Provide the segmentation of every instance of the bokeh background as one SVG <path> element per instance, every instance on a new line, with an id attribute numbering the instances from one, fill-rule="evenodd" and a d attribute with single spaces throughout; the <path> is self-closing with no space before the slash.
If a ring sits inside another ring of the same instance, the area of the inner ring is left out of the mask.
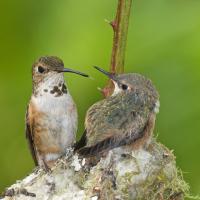
<path id="1" fill-rule="evenodd" d="M 0 191 L 17 180 L 26 176 L 34 167 L 27 145 L 24 132 L 24 117 L 27 103 L 31 94 L 31 67 L 34 60 L 42 55 L 57 55 L 63 59 L 66 66 L 89 73 L 95 80 L 88 79 L 71 74 L 66 75 L 69 88 L 77 104 L 79 112 L 79 137 L 82 133 L 85 112 L 90 105 L 102 97 L 96 88 L 104 86 L 106 78 L 91 67 L 93 65 L 98 65 L 108 70 L 112 45 L 112 29 L 105 23 L 104 19 L 110 20 L 114 18 L 117 0 L 61 0 L 57 1 L 41 0 L 0 0 L 0 7 Z M 152 79 L 160 93 L 161 105 L 160 113 L 157 118 L 156 132 L 160 141 L 173 150 L 177 158 L 177 165 L 183 170 L 185 179 L 190 185 L 192 194 L 200 194 L 200 0 L 134 0 L 131 14 L 126 57 L 126 72 L 139 72 Z"/>

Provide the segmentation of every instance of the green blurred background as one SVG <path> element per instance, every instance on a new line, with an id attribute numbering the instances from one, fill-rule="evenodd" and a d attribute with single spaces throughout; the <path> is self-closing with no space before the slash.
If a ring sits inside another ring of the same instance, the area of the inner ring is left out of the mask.
<path id="1" fill-rule="evenodd" d="M 112 20 L 114 16 L 118 0 L 61 0 L 57 1 L 41 0 L 0 0 L 0 129 L 0 191 L 7 186 L 26 176 L 34 167 L 27 145 L 24 132 L 24 118 L 26 106 L 31 93 L 31 66 L 34 60 L 42 55 L 56 55 L 62 58 L 67 66 L 90 74 L 97 79 L 93 80 L 67 73 L 66 78 L 72 95 L 78 106 L 79 114 L 79 137 L 82 133 L 85 112 L 90 105 L 102 97 L 96 88 L 105 84 L 106 79 L 90 66 L 98 65 L 108 70 L 112 45 L 112 29 L 105 23 L 104 19 Z M 153 80 L 160 93 L 161 105 L 160 113 L 157 118 L 157 124 L 155 132 L 159 134 L 159 140 L 175 152 L 177 159 L 177 165 L 183 170 L 185 179 L 190 184 L 192 193 L 196 194 L 200 193 L 200 89 L 200 0 L 134 0 L 131 14 L 126 59 L 126 72 L 138 72 L 144 74 Z"/>

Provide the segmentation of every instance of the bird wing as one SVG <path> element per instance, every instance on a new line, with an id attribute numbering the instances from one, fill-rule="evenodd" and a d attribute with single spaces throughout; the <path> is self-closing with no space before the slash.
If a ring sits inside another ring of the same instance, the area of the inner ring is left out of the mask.
<path id="1" fill-rule="evenodd" d="M 137 94 L 116 96 L 112 96 L 95 104 L 88 110 L 86 118 L 86 123 L 87 146 L 79 150 L 82 155 L 93 155 L 101 151 L 110 149 L 124 145 L 132 143 L 136 140 L 142 137 L 145 131 L 147 125 L 151 110 L 146 97 L 142 94 Z"/>
<path id="2" fill-rule="evenodd" d="M 114 137 L 109 137 L 91 146 L 87 146 L 80 149 L 78 150 L 79 154 L 86 156 L 94 156 L 103 151 L 108 150 L 121 146 L 130 144 L 143 137 L 144 136 L 147 125 L 142 129 L 140 130 L 127 133 L 122 139 L 122 137 L 118 137 L 112 136 Z"/>
<path id="3" fill-rule="evenodd" d="M 30 118 L 30 110 L 28 105 L 26 112 L 26 126 L 25 130 L 26 136 L 29 146 L 29 148 L 31 152 L 34 162 L 37 167 L 38 163 L 36 155 L 36 151 L 34 143 L 33 134 L 33 129 Z"/>

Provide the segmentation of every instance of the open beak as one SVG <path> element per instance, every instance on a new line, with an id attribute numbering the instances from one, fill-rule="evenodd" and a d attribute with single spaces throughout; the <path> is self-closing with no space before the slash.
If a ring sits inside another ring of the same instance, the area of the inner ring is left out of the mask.
<path id="1" fill-rule="evenodd" d="M 115 74 L 108 72 L 97 66 L 94 66 L 95 70 L 96 69 L 105 75 L 112 80 L 116 82 L 117 82 Z"/>
<path id="2" fill-rule="evenodd" d="M 61 72 L 65 72 L 74 73 L 85 77 L 89 77 L 90 76 L 86 74 L 72 69 L 66 68 L 62 68 L 64 69 L 58 69 L 55 71 Z"/>

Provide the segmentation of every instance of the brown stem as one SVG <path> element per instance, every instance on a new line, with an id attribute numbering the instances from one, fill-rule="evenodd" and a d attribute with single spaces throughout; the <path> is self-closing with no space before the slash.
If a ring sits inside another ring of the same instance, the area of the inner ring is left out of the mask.
<path id="1" fill-rule="evenodd" d="M 130 12 L 131 8 L 132 0 L 118 0 L 118 5 L 115 20 L 110 23 L 112 27 L 114 32 L 113 43 L 112 54 L 111 58 L 110 71 L 112 73 L 123 73 L 124 71 L 124 65 L 125 55 L 126 45 L 128 30 Z M 111 81 L 108 81 L 108 83 L 103 90 L 103 93 L 105 97 L 110 96 L 108 95 L 112 94 L 113 89 L 113 85 Z"/>

